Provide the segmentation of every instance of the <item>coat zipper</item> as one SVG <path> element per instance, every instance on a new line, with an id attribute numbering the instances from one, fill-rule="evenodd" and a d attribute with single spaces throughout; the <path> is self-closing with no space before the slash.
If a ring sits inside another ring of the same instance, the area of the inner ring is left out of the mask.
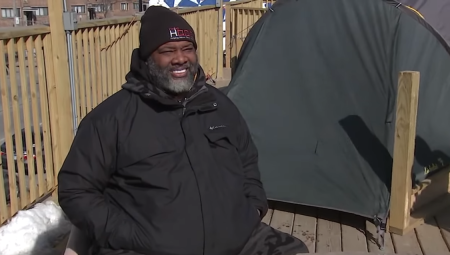
<path id="1" fill-rule="evenodd" d="M 184 100 L 182 102 L 183 109 L 182 110 L 182 116 L 184 116 L 186 111 L 186 106 L 188 102 L 194 99 L 199 95 L 203 93 L 207 90 L 205 86 L 203 86 L 203 87 L 190 97 L 188 98 L 184 98 Z"/>

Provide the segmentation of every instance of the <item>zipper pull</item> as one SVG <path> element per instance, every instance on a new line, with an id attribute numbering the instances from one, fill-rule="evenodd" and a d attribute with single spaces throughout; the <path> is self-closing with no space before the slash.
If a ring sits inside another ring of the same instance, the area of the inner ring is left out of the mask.
<path id="1" fill-rule="evenodd" d="M 188 99 L 186 98 L 184 98 L 182 102 L 183 108 L 182 112 L 182 116 L 184 116 L 186 110 L 186 106 L 188 102 Z"/>

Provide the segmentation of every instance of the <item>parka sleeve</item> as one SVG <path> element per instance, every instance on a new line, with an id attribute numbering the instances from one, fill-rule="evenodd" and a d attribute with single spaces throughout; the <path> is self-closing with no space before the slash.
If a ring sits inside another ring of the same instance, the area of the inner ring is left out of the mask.
<path id="1" fill-rule="evenodd" d="M 258 152 L 256 147 L 253 141 L 248 127 L 245 121 L 239 112 L 239 142 L 240 146 L 239 151 L 241 162 L 242 162 L 246 179 L 244 186 L 244 191 L 246 195 L 250 200 L 253 205 L 260 211 L 260 215 L 261 219 L 265 216 L 268 210 L 268 206 L 266 194 L 262 183 L 260 178 L 260 174 L 258 164 Z"/>
<path id="2" fill-rule="evenodd" d="M 58 176 L 59 188 L 58 186 L 59 203 L 64 212 L 73 224 L 81 230 L 88 238 L 102 247 L 114 249 L 128 249 L 133 242 L 135 227 L 133 221 L 128 219 L 128 217 L 121 209 L 114 206 L 106 201 L 103 194 L 110 177 L 115 168 L 115 164 L 117 143 L 117 125 L 112 121 L 94 122 L 86 117 L 80 125 L 72 144 L 63 164 Z"/>

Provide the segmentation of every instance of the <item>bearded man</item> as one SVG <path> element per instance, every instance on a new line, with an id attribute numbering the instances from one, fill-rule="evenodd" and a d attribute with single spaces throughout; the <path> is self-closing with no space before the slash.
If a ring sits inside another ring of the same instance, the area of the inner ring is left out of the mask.
<path id="1" fill-rule="evenodd" d="M 59 202 L 66 215 L 90 244 L 90 253 L 103 255 L 122 254 L 173 255 L 233 255 L 276 254 L 291 255 L 308 251 L 301 241 L 261 223 L 261 219 L 269 210 L 258 167 L 258 154 L 246 124 L 235 105 L 220 91 L 206 83 L 205 75 L 198 62 L 196 41 L 193 29 L 182 17 L 167 8 L 151 6 L 141 18 L 140 46 L 132 52 L 131 69 L 121 90 L 107 99 L 90 112 L 81 122 L 70 150 L 59 174 Z"/>

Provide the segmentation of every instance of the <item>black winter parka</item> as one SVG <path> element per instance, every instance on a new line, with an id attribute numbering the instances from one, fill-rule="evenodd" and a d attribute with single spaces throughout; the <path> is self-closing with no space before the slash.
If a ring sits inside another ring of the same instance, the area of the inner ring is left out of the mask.
<path id="1" fill-rule="evenodd" d="M 233 255 L 238 254 L 268 209 L 266 197 L 260 178 L 258 167 L 258 154 L 245 121 L 234 104 L 220 91 L 206 83 L 203 69 L 199 69 L 194 87 L 186 99 L 180 102 L 173 99 L 152 85 L 145 64 L 138 59 L 138 53 L 135 49 L 132 59 L 131 70 L 122 89 L 108 98 L 96 107 L 81 121 L 72 145 L 58 176 L 60 205 L 73 224 L 79 228 L 94 242 L 99 254 L 106 254 L 118 249 L 133 251 L 149 255 Z"/>

